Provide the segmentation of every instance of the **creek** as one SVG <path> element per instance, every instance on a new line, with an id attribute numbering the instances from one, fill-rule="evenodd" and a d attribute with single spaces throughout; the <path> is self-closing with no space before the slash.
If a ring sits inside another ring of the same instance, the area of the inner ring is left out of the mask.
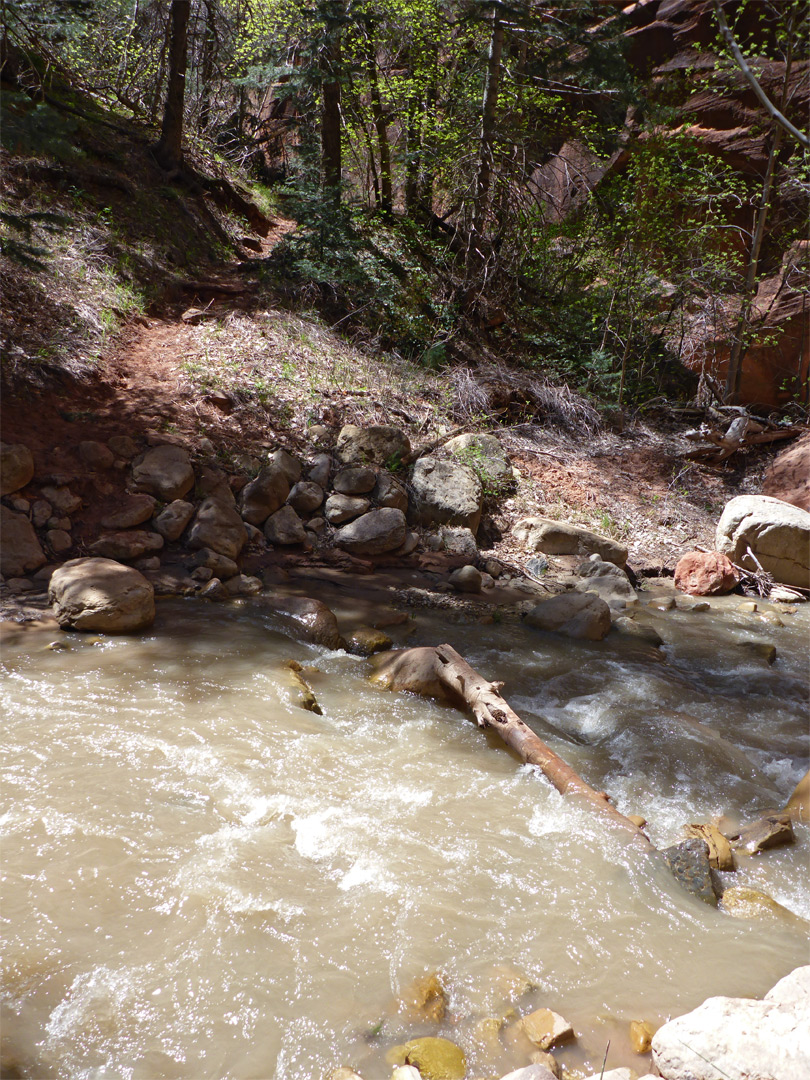
<path id="1" fill-rule="evenodd" d="M 64 634 L 65 649 L 47 648 L 54 635 L 27 634 L 4 650 L 2 819 L 3 1033 L 21 1075 L 76 1080 L 202 1078 L 318 1080 L 338 1065 L 352 1065 L 367 1080 L 388 1078 L 387 1049 L 420 1034 L 443 1034 L 464 1047 L 470 1077 L 497 1075 L 526 1062 L 525 1049 L 483 1036 L 475 1021 L 508 1011 L 499 964 L 519 970 L 535 987 L 514 1003 L 521 1013 L 546 1004 L 571 1021 L 580 1038 L 557 1055 L 567 1066 L 599 1071 L 610 1039 L 609 1067 L 646 1064 L 630 1052 L 626 1029 L 633 1018 L 658 1024 L 716 994 L 759 996 L 808 957 L 808 936 L 798 924 L 734 919 L 683 892 L 658 859 L 640 854 L 623 832 L 556 792 L 547 781 L 449 707 L 371 686 L 366 660 L 291 641 L 258 604 L 165 600 L 153 629 L 135 638 Z M 501 679 L 512 707 L 593 786 L 609 791 L 620 811 L 645 815 L 652 842 L 665 847 L 690 821 L 745 820 L 784 803 L 807 768 L 809 604 L 782 615 L 782 628 L 736 611 L 740 597 L 727 597 L 705 612 L 643 612 L 665 641 L 663 651 L 612 635 L 601 644 L 571 641 L 514 624 L 449 623 L 424 610 L 395 631 L 406 644 L 450 643 L 486 677 Z M 797 915 L 810 920 L 809 827 L 796 825 L 796 845 L 745 859 L 723 880 L 760 888 Z M 448 1015 L 439 1026 L 413 1020 L 396 1005 L 414 978 L 438 970 L 449 991 Z M 324 710 L 320 716 L 298 709 L 283 661 L 298 659 Z M 779 657 L 772 668 L 738 644 L 753 638 L 775 642 Z"/>

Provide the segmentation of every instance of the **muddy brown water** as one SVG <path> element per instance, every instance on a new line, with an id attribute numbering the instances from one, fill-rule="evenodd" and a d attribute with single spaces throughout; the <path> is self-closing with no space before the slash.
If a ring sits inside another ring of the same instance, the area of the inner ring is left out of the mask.
<path id="1" fill-rule="evenodd" d="M 460 715 L 441 705 L 373 688 L 362 659 L 293 642 L 249 602 L 226 607 L 165 600 L 153 630 L 132 639 L 66 635 L 64 650 L 47 649 L 50 638 L 31 634 L 4 648 L 2 829 L 3 1039 L 19 1075 L 80 1080 L 191 1078 L 309 1080 L 350 1064 L 368 1080 L 391 1076 L 384 1054 L 394 1045 L 420 1034 L 445 1034 L 466 1050 L 469 1077 L 494 1076 L 526 1062 L 525 1047 L 481 1037 L 478 1019 L 549 1005 L 571 1020 L 580 1038 L 557 1056 L 571 1068 L 599 1071 L 610 1039 L 609 1067 L 648 1064 L 630 1052 L 626 1029 L 633 1018 L 660 1023 L 716 994 L 757 995 L 808 958 L 808 937 L 794 926 L 733 919 L 684 894 L 657 860 L 640 855 L 623 834 L 570 801 Z M 612 637 L 599 644 L 572 642 L 516 625 L 449 625 L 424 612 L 395 630 L 411 644 L 448 640 L 487 677 L 504 679 L 509 702 L 555 749 L 625 812 L 645 814 L 654 844 L 674 842 L 684 822 L 747 817 L 784 802 L 808 765 L 807 607 L 782 615 L 783 628 L 734 611 L 739 598 L 726 598 L 706 613 L 643 612 L 665 639 L 663 654 Z M 755 885 L 800 916 L 810 918 L 809 829 L 799 825 L 795 847 L 744 860 L 726 883 Z M 442 1024 L 415 1023 L 396 1006 L 413 978 L 438 970 L 450 993 Z M 322 717 L 298 709 L 282 662 L 300 660 L 321 704 Z M 497 964 L 522 971 L 536 988 L 511 1003 L 498 988 Z M 738 646 L 748 639 L 773 641 L 780 655 L 772 668 Z"/>

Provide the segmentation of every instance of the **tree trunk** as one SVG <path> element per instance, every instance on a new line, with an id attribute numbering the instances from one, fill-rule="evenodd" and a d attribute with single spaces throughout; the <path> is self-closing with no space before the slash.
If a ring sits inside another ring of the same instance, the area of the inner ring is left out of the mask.
<path id="1" fill-rule="evenodd" d="M 378 80 L 376 58 L 370 46 L 367 56 L 367 62 L 370 86 L 371 111 L 378 141 L 380 164 L 379 174 L 380 186 L 380 206 L 384 213 L 390 213 L 393 205 L 392 182 L 390 154 L 387 132 L 387 121 L 384 114 Z"/>
<path id="2" fill-rule="evenodd" d="M 591 787 L 526 725 L 500 695 L 501 683 L 489 683 L 450 646 L 446 644 L 434 648 L 426 647 L 401 650 L 384 654 L 374 661 L 377 670 L 374 680 L 394 690 L 407 691 L 445 699 L 457 707 L 471 711 L 479 727 L 492 730 L 527 763 L 538 767 L 560 793 L 576 796 L 591 809 L 605 816 L 631 833 L 639 844 L 652 851 L 652 844 L 636 825 L 614 808 L 604 795 Z"/>
<path id="3" fill-rule="evenodd" d="M 480 246 L 486 220 L 493 165 L 493 146 L 501 68 L 501 60 L 504 32 L 497 7 L 492 12 L 492 27 L 488 55 L 487 71 L 483 99 L 479 165 L 475 188 L 472 220 L 468 242 L 466 265 L 468 280 L 474 276 L 485 259 Z"/>
<path id="4" fill-rule="evenodd" d="M 160 139 L 155 149 L 155 155 L 161 166 L 170 171 L 179 168 L 182 162 L 182 145 L 185 86 L 187 63 L 187 35 L 190 12 L 190 0 L 172 0 L 170 16 L 171 22 L 171 36 L 169 50 L 169 78 Z"/>
<path id="5" fill-rule="evenodd" d="M 204 132 L 210 126 L 213 100 L 212 87 L 218 43 L 216 25 L 216 0 L 205 0 L 206 16 L 203 37 L 202 56 L 200 78 L 201 82 L 200 93 L 200 127 Z"/>
<path id="6" fill-rule="evenodd" d="M 335 205 L 339 205 L 342 174 L 341 130 L 341 86 L 339 76 L 341 55 L 340 26 L 342 11 L 341 4 L 332 0 L 325 7 L 327 39 L 320 57 L 322 99 L 321 106 L 321 165 L 323 190 Z"/>

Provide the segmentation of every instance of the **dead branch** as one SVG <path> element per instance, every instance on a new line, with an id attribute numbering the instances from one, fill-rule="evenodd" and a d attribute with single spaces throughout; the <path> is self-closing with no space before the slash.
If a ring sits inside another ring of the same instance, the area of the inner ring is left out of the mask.
<path id="1" fill-rule="evenodd" d="M 375 680 L 392 690 L 407 691 L 448 701 L 459 709 L 471 711 L 479 728 L 493 730 L 526 763 L 538 767 L 561 794 L 574 795 L 592 810 L 605 815 L 631 833 L 647 850 L 654 850 L 649 841 L 637 826 L 612 806 L 605 794 L 595 790 L 533 732 L 510 707 L 500 694 L 503 683 L 487 681 L 476 671 L 447 643 L 436 647 L 421 647 L 385 653 L 374 659 Z"/>

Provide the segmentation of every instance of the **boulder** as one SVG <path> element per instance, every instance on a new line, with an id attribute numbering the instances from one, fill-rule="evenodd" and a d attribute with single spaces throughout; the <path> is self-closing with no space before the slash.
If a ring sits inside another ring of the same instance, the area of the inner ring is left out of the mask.
<path id="1" fill-rule="evenodd" d="M 749 886 L 733 886 L 724 890 L 718 906 L 725 913 L 735 918 L 765 920 L 798 930 L 806 935 L 810 929 L 810 923 L 774 900 L 768 894 Z"/>
<path id="2" fill-rule="evenodd" d="M 748 640 L 737 643 L 738 648 L 745 649 L 748 653 L 757 657 L 765 661 L 768 665 L 772 665 L 775 661 L 777 656 L 777 651 L 773 643 L 759 640 Z"/>
<path id="3" fill-rule="evenodd" d="M 335 543 L 351 554 L 360 555 L 376 555 L 392 551 L 401 546 L 405 540 L 407 529 L 406 520 L 402 511 L 391 508 L 385 508 L 370 511 L 338 530 L 335 535 Z"/>
<path id="4" fill-rule="evenodd" d="M 178 540 L 194 515 L 194 507 L 192 503 L 182 500 L 174 500 L 155 518 L 153 525 L 157 532 L 170 542 Z"/>
<path id="5" fill-rule="evenodd" d="M 303 543 L 306 538 L 306 532 L 302 521 L 292 506 L 286 505 L 268 517 L 264 525 L 264 534 L 268 542 L 278 545 L 291 545 Z"/>
<path id="6" fill-rule="evenodd" d="M 715 1080 L 719 1077 L 733 1077 L 742 1080 L 796 1080 L 810 1075 L 810 966 L 797 968 L 774 986 L 761 1001 L 747 998 L 714 997 L 707 1000 L 696 1009 L 665 1024 L 657 1032 L 652 1040 L 653 1062 L 660 1074 L 668 1080 Z"/>
<path id="7" fill-rule="evenodd" d="M 129 495 L 120 500 L 115 510 L 105 515 L 101 520 L 101 524 L 104 529 L 118 530 L 131 528 L 143 523 L 153 516 L 157 500 L 152 496 L 144 493 L 142 494 Z"/>
<path id="8" fill-rule="evenodd" d="M 392 639 L 382 631 L 371 627 L 362 626 L 355 629 L 347 638 L 346 647 L 348 652 L 361 656 L 370 656 L 376 653 L 391 649 L 392 645 Z"/>
<path id="9" fill-rule="evenodd" d="M 237 574 L 222 583 L 225 594 L 229 597 L 255 595 L 261 592 L 263 587 L 261 579 L 254 576 L 242 574 Z"/>
<path id="10" fill-rule="evenodd" d="M 701 596 L 720 594 L 731 592 L 738 584 L 739 575 L 727 556 L 718 552 L 704 552 L 694 551 L 682 556 L 675 567 L 674 584 L 681 591 L 690 595 Z"/>
<path id="11" fill-rule="evenodd" d="M 103 533 L 95 542 L 90 545 L 90 550 L 96 555 L 111 559 L 131 560 L 162 549 L 164 545 L 164 538 L 157 533 L 144 530 L 123 530 Z"/>
<path id="12" fill-rule="evenodd" d="M 338 494 L 332 494 L 326 501 L 324 513 L 327 521 L 333 525 L 340 525 L 352 520 L 367 512 L 371 505 L 369 499 Z"/>
<path id="13" fill-rule="evenodd" d="M 199 471 L 196 484 L 195 492 L 200 498 L 211 497 L 229 505 L 235 505 L 235 497 L 227 475 L 224 471 L 215 466 L 205 465 Z"/>
<path id="14" fill-rule="evenodd" d="M 762 489 L 762 495 L 773 497 L 796 506 L 806 511 L 810 511 L 810 435 L 804 435 L 787 449 L 778 454 L 771 463 L 765 473 Z"/>
<path id="15" fill-rule="evenodd" d="M 312 482 L 317 484 L 322 488 L 327 489 L 332 466 L 332 460 L 329 454 L 322 453 L 315 456 L 308 473 L 308 479 Z"/>
<path id="16" fill-rule="evenodd" d="M 342 649 L 344 644 L 339 631 L 336 616 L 325 604 L 320 601 L 306 597 L 291 597 L 287 598 L 275 598 L 266 602 L 268 607 L 290 628 L 296 638 L 331 649 Z"/>
<path id="17" fill-rule="evenodd" d="M 42 488 L 42 497 L 50 502 L 55 512 L 61 515 L 71 515 L 81 507 L 82 501 L 80 497 L 73 494 L 67 486 L 47 486 Z"/>
<path id="18" fill-rule="evenodd" d="M 452 554 L 465 556 L 473 559 L 478 556 L 478 547 L 471 529 L 459 527 L 444 527 L 439 530 L 445 551 Z"/>
<path id="19" fill-rule="evenodd" d="M 795 839 L 791 818 L 787 813 L 771 813 L 741 828 L 733 841 L 734 847 L 745 851 L 749 854 L 754 854 L 776 847 L 792 844 Z"/>
<path id="20" fill-rule="evenodd" d="M 539 602 L 525 615 L 525 623 L 538 629 L 564 634 L 569 637 L 591 640 L 602 640 L 611 629 L 611 618 L 610 609 L 604 600 L 592 593 L 569 592 L 550 597 Z"/>
<path id="21" fill-rule="evenodd" d="M 409 439 L 401 429 L 391 426 L 372 426 L 365 428 L 360 428 L 354 425 L 346 425 L 341 430 L 337 438 L 336 453 L 341 463 L 362 462 L 392 466 L 407 459 L 411 450 Z"/>
<path id="22" fill-rule="evenodd" d="M 663 640 L 654 627 L 641 623 L 630 617 L 620 616 L 613 621 L 613 629 L 622 636 L 633 638 L 651 645 L 656 648 L 663 646 Z"/>
<path id="23" fill-rule="evenodd" d="M 579 527 L 544 517 L 535 516 L 522 519 L 514 526 L 513 534 L 529 551 L 555 555 L 572 555 L 589 556 L 594 553 L 599 554 L 602 559 L 622 568 L 626 565 L 628 550 L 616 542 Z"/>
<path id="24" fill-rule="evenodd" d="M 636 593 L 625 571 L 612 562 L 604 561 L 598 556 L 578 566 L 577 573 L 582 580 L 575 585 L 578 591 L 595 593 L 608 603 L 615 600 L 622 600 L 624 604 L 637 602 Z"/>
<path id="25" fill-rule="evenodd" d="M 44 565 L 47 561 L 31 522 L 23 515 L 15 512 L 4 506 L 0 506 L 0 573 L 7 578 L 19 577 L 29 571 L 35 570 Z"/>
<path id="26" fill-rule="evenodd" d="M 760 563 L 779 583 L 810 589 L 810 512 L 781 500 L 764 496 L 737 496 L 726 505 L 717 527 L 716 547 L 734 562 L 752 570 L 757 569 L 747 550 L 749 546 Z"/>
<path id="27" fill-rule="evenodd" d="M 283 449 L 280 449 L 271 454 L 268 460 L 268 466 L 275 469 L 285 476 L 290 487 L 300 480 L 302 472 L 302 466 L 299 460 L 291 455 Z"/>
<path id="28" fill-rule="evenodd" d="M 716 906 L 718 900 L 711 871 L 708 846 L 702 838 L 692 838 L 663 850 L 663 854 L 674 876 L 682 887 L 709 905 Z"/>
<path id="29" fill-rule="evenodd" d="M 237 559 L 246 541 L 246 537 L 242 520 L 235 507 L 209 497 L 200 504 L 188 537 L 189 546 L 195 549 L 202 548 L 209 548 L 233 560 Z"/>
<path id="30" fill-rule="evenodd" d="M 542 1050 L 548 1050 L 553 1046 L 561 1045 L 576 1038 L 573 1028 L 562 1016 L 547 1008 L 541 1008 L 522 1018 L 520 1024 L 523 1031 L 530 1041 Z"/>
<path id="31" fill-rule="evenodd" d="M 723 871 L 734 871 L 735 863 L 729 842 L 715 825 L 699 823 L 686 826 L 684 831 L 688 837 L 701 839 L 705 842 L 708 850 L 709 863 L 712 869 Z"/>
<path id="32" fill-rule="evenodd" d="M 181 499 L 194 485 L 194 474 L 189 454 L 182 447 L 171 445 L 161 445 L 151 448 L 135 461 L 132 471 L 133 482 L 137 490 L 147 492 L 166 502 Z"/>
<path id="33" fill-rule="evenodd" d="M 91 470 L 108 469 L 113 466 L 115 457 L 112 451 L 103 443 L 91 440 L 79 442 L 78 455 L 82 462 Z"/>
<path id="34" fill-rule="evenodd" d="M 455 460 L 447 460 L 423 457 L 416 462 L 411 471 L 411 482 L 414 498 L 413 513 L 416 521 L 424 525 L 442 524 L 468 527 L 475 534 L 480 524 L 483 494 L 480 482 L 474 472 L 467 466 Z"/>
<path id="35" fill-rule="evenodd" d="M 196 552 L 195 561 L 197 566 L 209 569 L 213 575 L 222 580 L 230 578 L 238 572 L 238 567 L 235 561 L 222 554 L 209 548 L 202 548 Z"/>
<path id="36" fill-rule="evenodd" d="M 115 456 L 126 461 L 130 460 L 136 456 L 138 452 L 138 446 L 131 437 L 125 436 L 114 436 L 109 439 L 107 444 L 109 448 Z"/>
<path id="37" fill-rule="evenodd" d="M 405 489 L 401 482 L 385 470 L 380 470 L 377 475 L 377 479 L 371 494 L 373 500 L 379 507 L 394 508 L 407 512 L 408 506 L 408 497 Z"/>
<path id="38" fill-rule="evenodd" d="M 47 543 L 51 550 L 56 555 L 61 555 L 68 551 L 73 545 L 73 541 L 69 531 L 62 529 L 50 529 L 46 535 Z"/>
<path id="39" fill-rule="evenodd" d="M 514 476 L 510 462 L 498 439 L 494 435 L 468 433 L 457 436 L 445 444 L 445 448 L 475 472 L 481 482 L 485 494 L 490 495 L 500 492 L 514 485 Z"/>
<path id="40" fill-rule="evenodd" d="M 314 512 L 322 503 L 324 499 L 324 489 L 318 484 L 311 481 L 299 481 L 292 488 L 287 500 L 288 504 L 299 514 L 308 515 Z"/>
<path id="41" fill-rule="evenodd" d="M 51 577 L 48 596 L 60 626 L 80 630 L 113 633 L 133 632 L 149 626 L 155 619 L 154 588 L 139 571 L 107 558 L 90 557 L 71 560 L 55 571 Z"/>
<path id="42" fill-rule="evenodd" d="M 449 582 L 456 591 L 462 593 L 480 593 L 482 588 L 482 574 L 477 568 L 471 565 L 466 565 L 452 572 L 449 577 Z"/>
<path id="43" fill-rule="evenodd" d="M 6 495 L 17 491 L 26 486 L 34 476 L 34 463 L 32 454 L 28 447 L 22 444 L 12 444 L 0 443 L 0 495 Z"/>
<path id="44" fill-rule="evenodd" d="M 285 502 L 289 494 L 291 485 L 286 473 L 280 465 L 272 463 L 260 471 L 257 477 L 242 488 L 240 500 L 240 507 L 242 518 L 249 523 L 256 526 L 262 525 L 269 515 L 277 511 Z"/>
<path id="45" fill-rule="evenodd" d="M 334 490 L 338 493 L 351 496 L 364 495 L 372 491 L 377 483 L 377 471 L 366 466 L 351 466 L 341 470 L 335 477 L 333 483 Z"/>
<path id="46" fill-rule="evenodd" d="M 404 1060 L 396 1064 L 413 1065 L 418 1071 L 423 1080 L 463 1080 L 466 1074 L 466 1060 L 463 1051 L 448 1039 L 433 1037 L 424 1037 L 411 1040 L 403 1045 Z"/>

